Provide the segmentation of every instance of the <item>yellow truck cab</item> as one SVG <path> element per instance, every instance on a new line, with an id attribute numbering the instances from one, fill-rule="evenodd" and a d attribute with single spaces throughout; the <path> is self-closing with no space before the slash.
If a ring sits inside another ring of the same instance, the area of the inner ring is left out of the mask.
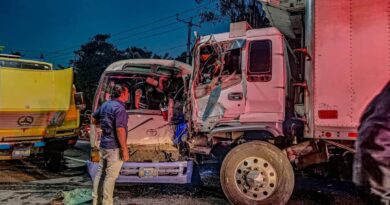
<path id="1" fill-rule="evenodd" d="M 64 150 L 67 148 L 69 143 L 74 143 L 77 139 L 77 131 L 79 124 L 79 111 L 81 104 L 76 106 L 76 101 L 80 102 L 80 100 L 75 100 L 76 91 L 73 85 L 73 72 L 72 68 L 58 70 L 54 70 L 52 64 L 45 62 L 21 59 L 19 56 L 0 54 L 0 160 L 4 160 L 21 159 L 30 157 L 43 155 L 47 166 L 54 171 L 60 169 Z"/>

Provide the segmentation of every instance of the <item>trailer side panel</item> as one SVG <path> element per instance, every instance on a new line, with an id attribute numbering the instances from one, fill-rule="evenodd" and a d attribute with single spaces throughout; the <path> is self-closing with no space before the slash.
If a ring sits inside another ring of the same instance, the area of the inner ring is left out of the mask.
<path id="1" fill-rule="evenodd" d="M 323 138 L 352 139 L 356 136 L 355 132 L 362 112 L 368 103 L 384 86 L 390 80 L 390 70 L 389 61 L 390 57 L 389 16 L 388 6 L 390 1 L 386 0 L 359 1 L 347 0 L 331 1 L 319 0 L 315 2 L 314 21 L 314 68 L 313 72 L 314 94 L 314 104 L 313 108 L 315 136 Z"/>

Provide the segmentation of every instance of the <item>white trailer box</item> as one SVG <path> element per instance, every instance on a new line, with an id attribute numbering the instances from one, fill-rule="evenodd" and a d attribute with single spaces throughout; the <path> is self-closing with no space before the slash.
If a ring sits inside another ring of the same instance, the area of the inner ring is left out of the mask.
<path id="1" fill-rule="evenodd" d="M 306 17 L 314 27 L 306 28 L 307 40 L 309 52 L 312 58 L 308 58 L 306 69 L 306 74 L 308 82 L 308 91 L 306 95 L 306 109 L 309 125 L 306 131 L 306 136 L 330 139 L 356 139 L 360 116 L 371 99 L 382 90 L 390 78 L 390 15 L 389 11 L 390 1 L 386 0 L 373 0 L 367 1 L 345 0 L 330 1 L 326 0 L 307 1 L 308 10 Z"/>

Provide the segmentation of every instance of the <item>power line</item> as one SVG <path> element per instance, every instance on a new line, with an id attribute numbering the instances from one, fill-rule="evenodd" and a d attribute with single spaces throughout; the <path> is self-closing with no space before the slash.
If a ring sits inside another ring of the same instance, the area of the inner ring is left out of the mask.
<path id="1" fill-rule="evenodd" d="M 137 30 L 137 29 L 146 27 L 165 20 L 173 18 L 177 16 L 177 14 L 182 14 L 187 13 L 192 11 L 197 10 L 204 8 L 207 8 L 208 4 L 209 3 L 204 3 L 199 6 L 188 9 L 178 13 L 174 15 L 167 16 L 153 21 L 146 24 L 135 27 L 128 29 L 110 35 L 113 36 L 120 35 L 120 34 L 128 32 L 133 30 Z M 213 1 L 215 0 L 211 0 Z"/>
<path id="2" fill-rule="evenodd" d="M 147 26 L 152 25 L 172 18 L 177 17 L 178 14 L 182 14 L 190 12 L 195 10 L 199 10 L 207 7 L 210 2 L 209 3 L 205 3 L 200 5 L 180 12 L 174 15 L 167 16 L 150 22 L 145 24 L 144 24 L 121 31 L 112 34 L 109 36 L 117 36 L 127 32 L 136 30 L 142 28 L 149 27 Z M 48 59 L 61 59 L 69 56 L 73 56 L 75 54 L 72 54 L 66 55 L 71 52 L 62 52 L 64 51 L 79 47 L 82 44 L 78 44 L 73 46 L 58 50 L 52 51 L 34 50 L 30 50 L 14 49 L 17 50 L 29 52 L 37 52 L 46 54 L 46 56 L 50 56 L 50 54 L 52 54 L 51 58 Z M 114 39 L 114 42 L 116 42 L 127 39 L 130 37 L 133 37 L 140 34 L 144 34 L 144 33 L 153 31 L 171 25 L 175 24 L 178 22 L 173 22 L 171 23 L 166 24 L 153 28 L 155 29 L 149 29 L 149 30 L 133 34 L 134 35 L 123 37 L 118 39 Z M 144 38 L 135 39 L 134 41 L 144 39 L 149 37 L 142 37 Z M 159 34 L 167 33 L 168 32 L 163 32 Z M 212 0 L 210 1 L 214 1 L 216 0 Z"/>
<path id="3" fill-rule="evenodd" d="M 150 35 L 144 36 L 140 38 L 137 38 L 133 40 L 126 42 L 123 43 L 131 43 L 141 40 L 149 38 L 157 37 L 162 35 L 164 34 L 171 33 L 171 32 L 179 30 L 186 27 L 187 26 L 178 26 L 180 27 L 176 27 L 173 29 L 168 30 L 161 32 L 155 33 Z M 121 45 L 120 43 L 119 45 Z"/>
<path id="4" fill-rule="evenodd" d="M 151 29 L 139 32 L 134 34 L 119 38 L 111 40 L 111 42 L 119 42 L 124 40 L 133 38 L 135 36 L 142 35 L 146 33 L 158 30 L 166 27 L 172 25 L 177 24 L 177 22 L 172 22 L 170 23 L 164 24 L 157 27 L 155 27 Z M 66 55 L 74 51 L 68 51 L 70 52 L 66 52 L 60 53 L 61 54 L 56 53 L 53 55 L 46 55 L 49 56 L 52 58 L 56 58 L 61 56 Z M 194 17 L 196 16 L 192 16 L 188 18 L 186 19 L 189 19 Z M 163 33 L 165 33 L 164 31 Z M 138 40 L 137 38 L 136 40 Z"/>
<path id="5" fill-rule="evenodd" d="M 120 42 L 126 40 L 131 39 L 140 35 L 144 35 L 146 33 L 152 32 L 166 27 L 172 25 L 177 24 L 177 22 L 170 22 L 172 23 L 164 24 L 162 25 L 148 30 L 136 33 L 120 38 L 111 40 L 111 42 Z M 64 53 L 53 55 L 47 55 L 50 56 L 51 58 L 55 58 L 60 57 L 64 55 L 69 55 L 69 54 L 74 51 L 69 51 Z M 137 38 L 136 40 L 138 40 Z"/>
<path id="6" fill-rule="evenodd" d="M 181 44 L 171 47 L 167 48 L 154 51 L 152 52 L 155 54 L 162 52 L 164 52 L 174 50 L 179 48 L 186 47 L 186 44 Z M 71 58 L 75 57 L 75 54 L 71 54 L 73 55 L 62 56 L 62 57 L 55 60 L 55 61 L 59 61 L 61 59 L 67 58 Z"/>
<path id="7" fill-rule="evenodd" d="M 171 33 L 171 32 L 179 30 L 186 27 L 187 26 L 181 26 L 173 29 L 167 30 L 163 32 L 155 33 L 151 35 L 144 36 L 140 38 L 135 39 L 129 42 L 134 42 L 145 39 L 150 38 L 156 37 L 160 36 L 164 34 Z M 68 54 L 70 55 L 63 56 L 59 56 L 48 58 L 49 60 L 53 61 L 57 61 L 61 59 L 72 57 L 75 55 L 73 54 Z M 176 48 L 175 46 L 174 48 Z M 170 49 L 169 47 L 168 49 Z M 156 52 L 158 52 L 157 50 Z"/>
<path id="8" fill-rule="evenodd" d="M 182 44 L 178 45 L 168 48 L 155 51 L 155 53 L 168 51 L 183 47 L 187 46 L 185 45 L 187 44 Z"/>
<path id="9" fill-rule="evenodd" d="M 12 50 L 25 52 L 38 53 L 44 54 L 46 58 L 47 57 L 55 58 L 60 57 L 67 55 L 68 56 L 72 55 L 73 57 L 73 54 L 68 54 L 74 51 L 67 52 L 63 52 L 78 47 L 82 44 L 78 44 L 78 45 L 71 46 L 63 49 L 51 51 L 43 50 L 39 50 L 17 49 L 6 49 L 11 51 L 13 51 Z M 177 16 L 177 14 L 172 15 L 161 18 L 158 19 L 147 23 L 121 31 L 112 34 L 109 36 L 117 36 L 127 32 L 136 30 L 147 27 L 154 24 L 173 18 Z M 207 7 L 210 2 L 209 3 L 205 3 L 188 9 L 180 12 L 178 14 L 182 14 L 197 10 L 199 10 Z M 140 32 L 132 35 L 131 37 L 134 37 L 135 35 L 144 34 L 145 32 L 149 32 L 171 25 L 175 24 L 178 22 L 173 22 L 171 23 L 165 24 L 146 31 Z M 127 39 L 131 36 L 126 36 L 128 37 L 124 37 L 117 39 L 114 40 L 115 42 Z M 216 0 L 212 0 L 210 1 L 214 1 Z M 135 39 L 138 40 L 140 39 Z"/>
<path id="10" fill-rule="evenodd" d="M 160 18 L 156 20 L 152 21 L 148 23 L 137 26 L 121 31 L 111 34 L 111 36 L 116 36 L 124 33 L 142 28 L 144 28 L 150 25 L 156 24 L 156 23 L 160 22 L 176 17 L 177 14 L 173 15 L 172 15 Z M 199 6 L 188 9 L 178 13 L 178 14 L 182 14 L 186 13 L 203 8 L 208 8 L 205 6 L 209 4 L 210 3 L 205 3 Z M 78 44 L 73 46 L 72 46 L 62 49 L 54 51 L 51 52 L 59 52 L 64 51 L 75 48 L 80 46 L 80 44 Z M 216 0 L 211 0 L 214 1 Z"/>
<path id="11" fill-rule="evenodd" d="M 111 42 L 116 42 L 128 39 L 135 36 L 143 34 L 150 32 L 155 31 L 159 29 L 164 28 L 167 26 L 173 25 L 178 23 L 176 22 L 171 22 L 171 23 L 160 25 L 162 26 L 155 27 L 151 29 L 144 31 L 143 31 L 129 35 L 125 37 L 120 38 L 111 40 Z M 191 16 L 190 18 L 192 18 Z"/>
<path id="12" fill-rule="evenodd" d="M 180 28 L 184 28 L 187 26 L 176 27 L 176 28 L 160 32 L 154 33 L 150 35 L 144 36 L 140 38 L 131 39 L 133 38 L 133 37 L 145 34 L 146 33 L 158 30 L 167 26 L 177 24 L 177 22 L 173 22 L 171 23 L 165 24 L 155 28 L 140 32 L 136 33 L 132 35 L 117 39 L 112 40 L 111 42 L 120 42 L 125 40 L 130 39 L 130 41 L 122 43 L 117 44 L 117 45 L 121 45 L 125 43 L 132 43 L 141 40 L 154 37 L 175 31 L 182 29 Z M 69 56 L 69 53 L 65 53 L 63 54 L 56 55 L 54 56 L 50 56 L 50 59 L 56 59 L 65 55 Z M 191 19 L 194 17 L 190 17 L 186 19 Z"/>

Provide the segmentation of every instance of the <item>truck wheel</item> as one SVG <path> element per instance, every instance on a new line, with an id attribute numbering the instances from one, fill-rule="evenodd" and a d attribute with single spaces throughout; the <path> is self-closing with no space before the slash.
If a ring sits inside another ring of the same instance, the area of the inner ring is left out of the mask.
<path id="1" fill-rule="evenodd" d="M 225 158 L 222 164 L 220 176 L 221 185 L 224 193 L 231 203 L 237 205 L 250 205 L 281 204 L 285 204 L 291 196 L 294 186 L 294 173 L 291 164 L 285 155 L 275 146 L 265 142 L 257 141 L 253 141 L 239 145 L 230 151 Z"/>
<path id="2" fill-rule="evenodd" d="M 44 155 L 45 161 L 45 165 L 46 169 L 47 169 L 52 172 L 56 173 L 61 171 L 63 167 L 63 152 L 51 152 L 49 153 L 45 153 L 45 157 Z"/>
<path id="3" fill-rule="evenodd" d="M 198 165 L 194 163 L 193 168 L 193 170 L 191 178 L 191 186 L 194 188 L 201 188 L 203 186 L 203 182 L 202 182 L 200 174 L 200 170 L 199 165 Z"/>

